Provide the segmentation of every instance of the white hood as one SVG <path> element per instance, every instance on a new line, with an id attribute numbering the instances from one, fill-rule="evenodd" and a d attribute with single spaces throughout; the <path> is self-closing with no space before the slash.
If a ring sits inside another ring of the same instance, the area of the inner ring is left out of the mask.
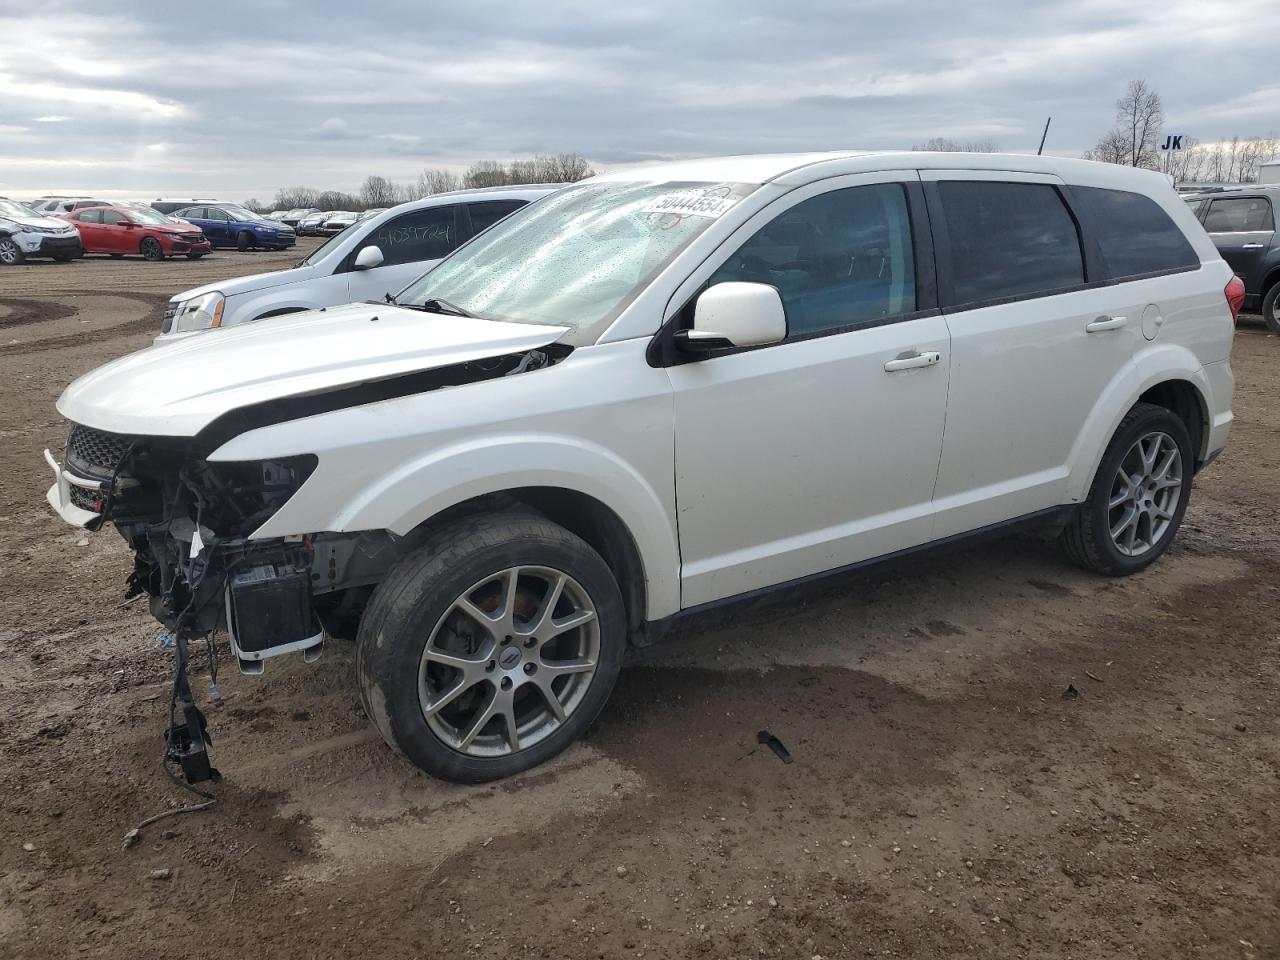
<path id="1" fill-rule="evenodd" d="M 362 303 L 277 317 L 207 335 L 154 346 L 106 364 L 70 383 L 57 402 L 57 409 L 66 419 L 106 431 L 129 435 L 191 437 L 225 412 L 273 399 L 297 396 L 531 349 L 555 342 L 568 328 L 466 318 L 422 312 L 394 306 Z"/>
<path id="2" fill-rule="evenodd" d="M 42 216 L 34 212 L 29 216 L 12 217 L 0 213 L 0 224 L 8 223 L 16 224 L 22 227 L 38 227 L 47 230 L 52 229 L 63 230 L 68 229 L 75 230 L 74 225 L 68 221 L 56 218 Z"/>
<path id="3" fill-rule="evenodd" d="M 255 292 L 287 284 L 303 282 L 315 276 L 316 268 L 313 264 L 276 271 L 268 272 L 212 282 L 203 286 L 186 290 L 171 297 L 170 302 L 175 303 L 181 302 L 213 292 L 218 292 L 228 297 Z"/>

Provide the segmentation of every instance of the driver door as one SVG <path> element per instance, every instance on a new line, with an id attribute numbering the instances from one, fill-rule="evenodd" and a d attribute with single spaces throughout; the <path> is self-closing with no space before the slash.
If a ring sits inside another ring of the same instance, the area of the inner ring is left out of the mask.
<path id="1" fill-rule="evenodd" d="M 724 281 L 766 282 L 779 290 L 787 319 L 787 339 L 772 346 L 728 352 L 670 366 L 675 408 L 678 523 L 682 565 L 682 606 L 689 607 L 801 578 L 924 543 L 932 537 L 932 498 L 941 452 L 949 370 L 949 334 L 935 303 L 931 258 L 917 175 L 900 171 L 893 174 L 841 177 L 794 191 L 753 217 L 721 248 L 728 252 L 690 278 L 697 288 Z"/>

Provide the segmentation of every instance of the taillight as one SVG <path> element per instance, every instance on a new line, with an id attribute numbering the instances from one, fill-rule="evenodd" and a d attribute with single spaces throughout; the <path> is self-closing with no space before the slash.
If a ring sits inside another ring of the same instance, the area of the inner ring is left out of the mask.
<path id="1" fill-rule="evenodd" d="M 1240 313 L 1245 299 L 1245 285 L 1241 278 L 1233 275 L 1223 291 L 1232 316 L 1233 323 L 1237 322 Z"/>

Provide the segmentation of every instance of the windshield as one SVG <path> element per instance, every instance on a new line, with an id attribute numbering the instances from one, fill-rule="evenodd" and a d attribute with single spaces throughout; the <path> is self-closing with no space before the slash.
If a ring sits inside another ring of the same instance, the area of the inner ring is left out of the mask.
<path id="1" fill-rule="evenodd" d="M 8 217 L 12 218 L 16 217 L 31 218 L 37 216 L 37 213 L 31 208 L 23 204 L 9 200 L 0 200 L 0 216 Z"/>
<path id="2" fill-rule="evenodd" d="M 300 267 L 318 264 L 337 251 L 340 244 L 346 241 L 350 235 L 345 230 L 330 237 L 295 266 Z"/>
<path id="3" fill-rule="evenodd" d="M 127 209 L 129 218 L 135 223 L 144 224 L 171 225 L 176 222 L 173 218 L 160 214 L 155 211 L 130 206 L 123 209 Z"/>
<path id="4" fill-rule="evenodd" d="M 737 184 L 622 182 L 607 181 L 566 189 L 525 207 L 488 230 L 406 288 L 396 300 L 403 305 L 420 306 L 437 299 L 481 318 L 573 327 L 566 343 L 589 345 L 678 253 L 735 203 L 755 189 L 755 185 Z"/>

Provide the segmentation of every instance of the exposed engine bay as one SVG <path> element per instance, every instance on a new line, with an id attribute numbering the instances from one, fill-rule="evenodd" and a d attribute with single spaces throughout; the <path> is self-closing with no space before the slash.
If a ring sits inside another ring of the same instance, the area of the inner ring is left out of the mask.
<path id="1" fill-rule="evenodd" d="M 194 702 L 187 676 L 191 642 L 204 637 L 210 646 L 213 703 L 218 704 L 213 635 L 223 630 L 243 673 L 261 673 L 266 658 L 299 651 L 309 663 L 320 655 L 326 636 L 351 636 L 373 586 L 416 539 L 379 530 L 348 533 L 318 531 L 277 538 L 254 539 L 253 534 L 305 485 L 319 463 L 312 454 L 249 462 L 211 461 L 209 455 L 230 438 L 257 427 L 433 389 L 526 372 L 553 364 L 570 350 L 554 346 L 305 396 L 289 397 L 224 414 L 193 438 L 125 436 L 74 423 L 68 436 L 64 470 L 46 453 L 59 481 L 50 492 L 51 503 L 60 496 L 90 531 L 110 522 L 134 552 L 133 568 L 126 580 L 125 599 L 147 594 L 152 615 L 165 627 L 176 651 L 175 679 L 166 744 L 166 761 L 179 765 L 188 784 L 219 777 L 208 758 L 207 720 Z"/>

